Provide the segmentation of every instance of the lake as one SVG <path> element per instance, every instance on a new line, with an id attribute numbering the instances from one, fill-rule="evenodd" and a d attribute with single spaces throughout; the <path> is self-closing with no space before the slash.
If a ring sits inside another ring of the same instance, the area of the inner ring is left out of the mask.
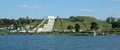
<path id="1" fill-rule="evenodd" d="M 0 50 L 120 50 L 120 36 L 63 36 L 47 35 L 0 35 Z"/>

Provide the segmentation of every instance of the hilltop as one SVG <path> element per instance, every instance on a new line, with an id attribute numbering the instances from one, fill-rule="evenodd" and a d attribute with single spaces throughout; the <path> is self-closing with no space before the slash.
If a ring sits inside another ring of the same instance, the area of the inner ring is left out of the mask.
<path id="1" fill-rule="evenodd" d="M 55 30 L 62 30 L 60 29 L 65 30 L 69 30 L 66 28 L 70 25 L 72 25 L 74 27 L 77 22 L 81 27 L 81 30 L 85 31 L 90 30 L 91 22 L 95 22 L 99 25 L 99 29 L 111 29 L 111 25 L 104 21 L 102 21 L 90 16 L 72 16 L 69 18 L 57 18 L 55 22 L 54 29 Z"/>

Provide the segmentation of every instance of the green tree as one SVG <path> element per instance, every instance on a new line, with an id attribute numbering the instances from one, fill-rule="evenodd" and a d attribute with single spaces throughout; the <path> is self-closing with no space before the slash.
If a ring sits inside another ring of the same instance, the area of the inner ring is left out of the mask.
<path id="1" fill-rule="evenodd" d="M 80 19 L 76 18 L 74 22 L 80 22 Z"/>
<path id="2" fill-rule="evenodd" d="M 118 28 L 120 28 L 120 19 L 119 17 L 117 21 L 118 25 Z"/>
<path id="3" fill-rule="evenodd" d="M 116 18 L 112 17 L 108 17 L 106 20 L 106 22 L 108 22 L 110 24 L 114 23 L 115 21 L 116 23 Z"/>
<path id="4" fill-rule="evenodd" d="M 98 29 L 98 24 L 96 22 L 92 22 L 91 25 L 90 29 L 93 30 L 93 29 L 96 30 Z"/>
<path id="5" fill-rule="evenodd" d="M 0 19 L 0 27 L 3 27 L 4 25 L 4 23 L 2 19 Z"/>
<path id="6" fill-rule="evenodd" d="M 118 28 L 120 28 L 120 22 L 118 22 Z"/>
<path id="7" fill-rule="evenodd" d="M 115 29 L 120 28 L 120 22 L 115 22 L 112 24 L 112 28 Z"/>
<path id="8" fill-rule="evenodd" d="M 26 18 L 27 25 L 28 24 L 32 23 L 31 22 L 31 18 L 30 20 L 28 15 Z"/>
<path id="9" fill-rule="evenodd" d="M 3 21 L 5 25 L 5 26 L 10 25 L 10 21 L 9 23 L 10 19 L 4 18 Z"/>
<path id="10" fill-rule="evenodd" d="M 113 30 L 114 29 L 118 27 L 118 22 L 114 22 L 112 25 Z"/>
<path id="11" fill-rule="evenodd" d="M 62 19 L 60 19 L 60 25 L 62 31 Z"/>
<path id="12" fill-rule="evenodd" d="M 73 26 L 70 25 L 66 28 L 69 30 L 73 29 Z"/>
<path id="13" fill-rule="evenodd" d="M 16 22 L 16 20 L 14 19 L 12 19 L 9 21 L 10 25 L 13 24 L 17 23 Z"/>
<path id="14" fill-rule="evenodd" d="M 117 22 L 120 22 L 120 18 L 118 18 Z"/>
<path id="15" fill-rule="evenodd" d="M 80 26 L 79 24 L 75 24 L 75 26 L 74 27 L 76 32 L 79 32 Z"/>
<path id="16" fill-rule="evenodd" d="M 0 19 L 0 25 L 2 25 L 4 23 L 2 19 Z"/>
<path id="17" fill-rule="evenodd" d="M 119 17 L 116 23 L 115 21 L 112 25 L 112 28 L 115 29 L 120 28 L 120 19 Z"/>

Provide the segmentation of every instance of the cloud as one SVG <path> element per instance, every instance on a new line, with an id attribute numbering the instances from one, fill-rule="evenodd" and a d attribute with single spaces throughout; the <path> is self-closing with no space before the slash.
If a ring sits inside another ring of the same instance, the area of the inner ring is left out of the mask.
<path id="1" fill-rule="evenodd" d="M 17 7 L 28 9 L 39 10 L 43 9 L 47 9 L 47 8 L 39 6 L 34 6 L 24 5 L 20 5 Z"/>
<path id="2" fill-rule="evenodd" d="M 93 13 L 95 11 L 88 9 L 80 9 L 80 13 Z"/>

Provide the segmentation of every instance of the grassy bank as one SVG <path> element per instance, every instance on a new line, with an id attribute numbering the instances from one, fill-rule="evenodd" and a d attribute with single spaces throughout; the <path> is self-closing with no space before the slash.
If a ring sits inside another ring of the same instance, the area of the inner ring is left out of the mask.
<path id="1" fill-rule="evenodd" d="M 102 30 L 102 29 L 111 29 L 111 25 L 106 22 L 99 20 L 93 17 L 89 17 L 89 16 L 77 16 L 72 18 L 59 18 L 55 21 L 54 30 L 69 30 L 67 28 L 70 25 L 74 27 L 75 26 L 75 24 L 79 24 L 81 26 L 81 30 L 85 31 L 90 30 L 91 22 L 96 22 L 98 24 L 100 30 Z M 73 20 L 76 20 L 76 19 L 81 20 L 76 22 L 76 21 Z M 82 20 L 82 21 L 81 21 Z M 73 30 L 74 30 L 74 29 Z"/>

